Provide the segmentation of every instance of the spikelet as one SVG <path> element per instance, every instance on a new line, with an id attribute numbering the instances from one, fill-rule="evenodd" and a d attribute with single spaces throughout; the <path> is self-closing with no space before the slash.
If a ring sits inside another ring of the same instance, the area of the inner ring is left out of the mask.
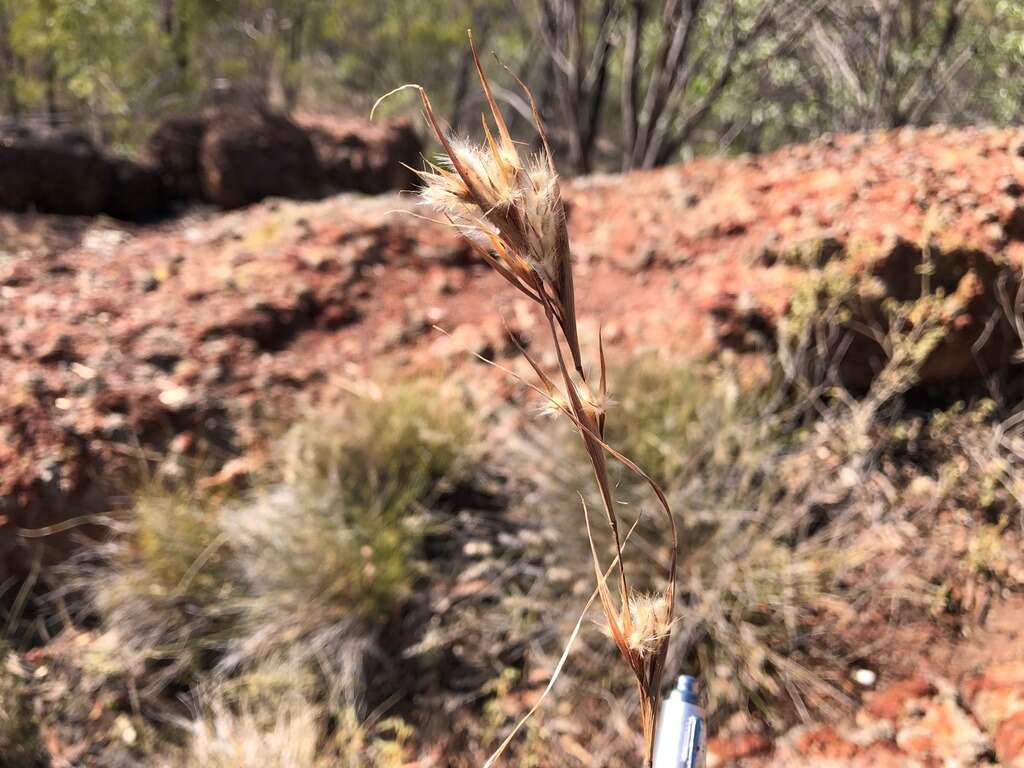
<path id="1" fill-rule="evenodd" d="M 588 417 L 588 421 L 596 425 L 599 417 L 607 413 L 608 409 L 612 407 L 615 401 L 605 393 L 594 392 L 587 383 L 575 383 L 578 397 Z M 541 415 L 554 417 L 572 412 L 570 400 L 560 389 L 553 389 L 547 395 L 539 410 Z"/>
<path id="2" fill-rule="evenodd" d="M 625 636 L 628 648 L 641 659 L 646 659 L 659 651 L 670 635 L 672 626 L 671 607 L 663 594 L 647 594 L 633 593 L 628 600 L 629 621 L 630 631 Z"/>
<path id="3" fill-rule="evenodd" d="M 428 170 L 419 172 L 424 185 L 419 195 L 422 203 L 446 214 L 461 231 L 484 235 L 477 239 L 492 247 L 494 237 L 500 240 L 505 252 L 521 260 L 538 273 L 543 284 L 551 290 L 553 298 L 561 308 L 560 282 L 563 269 L 562 260 L 569 258 L 567 249 L 559 247 L 565 225 L 565 216 L 556 175 L 552 174 L 546 161 L 540 156 L 531 157 L 526 167 L 522 167 L 517 156 L 511 161 L 507 152 L 493 142 L 487 147 L 449 138 L 449 154 L 441 157 Z"/>

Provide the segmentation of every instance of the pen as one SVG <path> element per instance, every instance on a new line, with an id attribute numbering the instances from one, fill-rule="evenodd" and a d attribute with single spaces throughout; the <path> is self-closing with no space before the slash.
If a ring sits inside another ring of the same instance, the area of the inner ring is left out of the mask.
<path id="1" fill-rule="evenodd" d="M 659 718 L 654 753 L 653 768 L 703 768 L 705 759 L 706 728 L 704 711 L 699 704 L 696 687 L 697 679 L 683 674 L 678 679 L 676 687 L 663 702 Z"/>

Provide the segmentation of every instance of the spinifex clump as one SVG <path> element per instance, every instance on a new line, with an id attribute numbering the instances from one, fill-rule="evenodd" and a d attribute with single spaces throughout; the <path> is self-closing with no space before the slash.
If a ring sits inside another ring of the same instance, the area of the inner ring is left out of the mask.
<path id="1" fill-rule="evenodd" d="M 541 154 L 523 159 L 509 133 L 482 68 L 470 34 L 470 43 L 479 78 L 497 131 L 496 138 L 486 117 L 482 115 L 485 143 L 479 146 L 450 136 L 441 125 L 424 90 L 417 85 L 427 117 L 446 155 L 420 173 L 425 184 L 420 199 L 443 214 L 468 240 L 478 255 L 509 283 L 543 308 L 558 359 L 559 375 L 552 378 L 522 349 L 540 382 L 532 387 L 546 397 L 554 410 L 565 415 L 578 430 L 591 462 L 616 549 L 618 598 L 613 597 L 591 537 L 597 588 L 609 633 L 636 678 L 640 699 L 640 710 L 645 743 L 645 765 L 651 764 L 658 696 L 673 622 L 676 573 L 676 526 L 663 492 L 640 468 L 605 442 L 607 383 L 604 352 L 599 338 L 599 380 L 595 384 L 587 380 L 578 337 L 570 248 L 557 172 L 537 109 L 527 88 L 520 82 L 530 102 L 543 148 Z M 609 455 L 649 483 L 669 524 L 672 540 L 672 556 L 664 589 L 654 594 L 641 594 L 630 587 L 608 473 Z M 589 537 L 591 525 L 584 509 Z"/>

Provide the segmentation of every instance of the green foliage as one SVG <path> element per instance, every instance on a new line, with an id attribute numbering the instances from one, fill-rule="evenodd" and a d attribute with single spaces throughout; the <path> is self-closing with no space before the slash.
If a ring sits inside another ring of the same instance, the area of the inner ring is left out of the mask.
<path id="1" fill-rule="evenodd" d="M 474 126 L 464 32 L 472 26 L 483 51 L 496 50 L 537 92 L 556 144 L 572 126 L 572 116 L 548 91 L 556 64 L 539 41 L 540 3 L 525 3 L 513 10 L 495 0 L 353 3 L 340 0 L 57 0 L 1 0 L 0 5 L 0 102 L 7 111 L 39 114 L 52 108 L 106 142 L 127 147 L 138 143 L 154 120 L 169 112 L 195 108 L 226 84 L 233 93 L 288 108 L 298 105 L 364 114 L 376 97 L 402 83 L 419 82 L 432 91 L 437 109 L 461 126 Z M 823 3 L 811 21 L 796 29 L 778 24 L 730 59 L 733 42 L 748 33 L 769 4 L 762 0 L 744 0 L 729 5 L 705 4 L 687 40 L 701 63 L 672 98 L 668 118 L 674 125 L 727 77 L 727 84 L 681 149 L 685 153 L 729 149 L 762 151 L 829 131 L 943 122 L 1013 123 L 1024 93 L 1020 54 L 1024 48 L 1024 10 L 1013 0 L 986 0 L 968 5 L 949 45 L 944 43 L 950 2 L 899 5 L 888 46 L 883 45 L 878 6 L 865 1 Z M 622 27 L 613 23 L 608 30 L 613 39 L 599 123 L 602 156 L 617 165 L 622 126 L 619 82 L 623 66 Z M 641 79 L 652 70 L 657 38 L 665 29 L 655 3 L 646 4 Z M 598 4 L 583 5 L 583 33 L 588 41 L 598 34 Z M 384 106 L 385 111 L 410 108 L 402 96 Z M 879 51 L 888 51 L 879 70 Z"/>
<path id="2" fill-rule="evenodd" d="M 443 479 L 455 472 L 473 433 L 473 426 L 464 407 L 431 384 L 411 383 L 390 388 L 379 395 L 354 398 L 333 413 L 320 414 L 318 418 L 299 425 L 285 438 L 285 479 L 309 500 L 327 499 L 343 508 L 359 510 L 349 514 L 353 517 L 371 510 L 390 517 L 403 513 L 413 500 L 423 498 Z"/>
<path id="3" fill-rule="evenodd" d="M 665 486 L 675 489 L 686 487 L 691 501 L 701 504 L 711 495 L 721 493 L 730 498 L 739 498 L 750 489 L 751 473 L 761 448 L 766 444 L 771 426 L 768 420 L 760 421 L 755 418 L 767 395 L 757 383 L 743 385 L 732 371 L 686 365 L 667 365 L 654 356 L 638 359 L 630 368 L 630 376 L 622 378 L 612 393 L 615 401 L 608 417 L 608 440 Z M 683 482 L 684 478 L 692 480 L 700 479 L 699 486 Z M 752 440 L 751 429 L 758 435 Z"/>
<path id="4" fill-rule="evenodd" d="M 707 383 L 690 367 L 676 369 L 672 374 L 666 374 L 663 364 L 652 358 L 647 358 L 634 367 L 630 376 L 616 391 L 614 409 L 610 414 L 608 424 L 609 440 L 660 482 L 676 476 L 694 448 L 707 436 L 698 424 L 708 399 L 704 396 Z"/>
<path id="5" fill-rule="evenodd" d="M 958 98 L 970 99 L 966 119 L 1012 125 L 1019 115 L 1021 101 L 1024 97 L 1024 84 L 1021 77 L 1021 63 L 1024 59 L 1024 6 L 1014 0 L 991 0 L 972 5 L 969 34 L 973 52 L 969 62 L 967 82 Z"/>
<path id="6" fill-rule="evenodd" d="M 863 586 L 853 589 L 843 584 L 866 555 L 867 549 L 831 541 L 833 530 L 794 542 L 794 526 L 800 521 L 792 507 L 775 514 L 761 512 L 760 520 L 749 520 L 737 512 L 720 511 L 720 525 L 689 559 L 689 604 L 682 614 L 680 633 L 689 638 L 688 655 L 701 669 L 706 671 L 708 710 L 719 715 L 739 710 L 757 709 L 770 720 L 780 721 L 787 700 L 824 709 L 843 699 L 833 686 L 841 670 L 842 631 L 836 624 L 845 618 L 848 607 L 863 597 Z"/>
<path id="7" fill-rule="evenodd" d="M 225 81 L 233 94 L 292 108 L 309 88 L 308 103 L 364 114 L 372 100 L 398 83 L 415 80 L 436 88 L 444 109 L 454 75 L 464 56 L 464 30 L 494 13 L 499 4 L 483 0 L 454 5 L 445 2 L 372 4 L 344 3 L 333 0 L 175 0 L 161 4 L 138 0 L 1 0 L 0 5 L 0 67 L 5 68 L 1 109 L 37 115 L 55 109 L 56 118 L 86 127 L 103 142 L 130 147 L 143 139 L 147 128 L 164 113 L 194 108 Z"/>
<path id="8" fill-rule="evenodd" d="M 783 370 L 745 376 L 721 363 L 667 363 L 656 358 L 640 359 L 612 388 L 614 402 L 608 413 L 609 441 L 658 479 L 671 501 L 680 527 L 680 597 L 676 635 L 683 669 L 700 669 L 706 682 L 710 715 L 718 722 L 738 711 L 755 711 L 769 721 L 781 725 L 794 711 L 828 712 L 846 704 L 840 682 L 847 671 L 843 657 L 861 612 L 895 610 L 896 605 L 927 605 L 934 586 L 888 565 L 872 571 L 882 554 L 878 541 L 854 517 L 880 503 L 898 519 L 906 513 L 872 490 L 904 482 L 889 474 L 873 486 L 872 473 L 888 473 L 914 449 L 896 428 L 910 426 L 882 406 L 901 397 L 923 359 L 912 351 L 930 348 L 934 327 L 918 314 L 915 337 L 894 340 L 894 348 L 906 347 L 906 353 L 897 353 L 863 401 L 834 394 L 801 392 L 795 397 Z M 566 542 L 580 525 L 576 488 L 586 488 L 585 461 L 552 443 L 547 456 L 553 475 L 540 480 L 541 496 L 530 500 L 530 508 L 563 510 Z M 792 332 L 803 334 L 823 315 L 841 320 L 856 287 L 838 270 L 820 271 L 795 303 Z M 657 574 L 645 574 L 628 552 L 634 546 L 646 553 L 664 551 L 663 525 L 647 510 L 650 524 L 641 524 L 627 549 L 627 570 L 638 586 Z M 647 506 L 646 489 L 624 472 L 615 490 L 624 515 Z M 608 685 L 607 669 L 581 660 L 576 674 L 596 685 Z M 913 310 L 924 312 L 922 302 L 892 309 L 893 336 L 915 331 L 897 320 Z M 559 561 L 585 574 L 589 553 L 581 547 Z M 982 557 L 992 548 L 978 547 Z"/>
<path id="9" fill-rule="evenodd" d="M 1004 576 L 1008 568 L 1007 563 L 1008 559 L 1004 549 L 1003 536 L 1009 522 L 1007 518 L 1003 516 L 996 525 L 982 524 L 969 541 L 967 551 L 964 561 L 964 566 L 969 574 L 973 576 L 989 576 L 993 577 Z"/>
<path id="10" fill-rule="evenodd" d="M 335 65 L 337 74 L 343 83 L 351 89 L 383 92 L 405 82 L 437 82 L 454 72 L 464 52 L 466 28 L 472 25 L 473 3 L 455 4 L 441 0 L 399 0 L 388 5 L 352 4 L 338 9 L 333 20 L 340 51 Z"/>
<path id="11" fill-rule="evenodd" d="M 459 396 L 432 383 L 413 383 L 344 398 L 337 407 L 312 414 L 280 439 L 272 467 L 249 492 L 226 502 L 150 489 L 139 496 L 132 522 L 104 549 L 103 568 L 86 577 L 104 627 L 79 668 L 90 670 L 75 692 L 125 688 L 124 651 L 149 651 L 127 680 L 142 696 L 139 744 L 175 765 L 368 766 L 391 768 L 438 740 L 428 721 L 434 710 L 466 730 L 467 755 L 445 756 L 455 764 L 480 764 L 486 750 L 521 713 L 525 687 L 537 694 L 536 670 L 551 669 L 594 581 L 576 490 L 587 487 L 587 465 L 575 443 L 555 437 L 538 444 L 511 436 L 500 453 L 532 489 L 517 509 L 443 516 L 447 552 L 438 562 L 425 563 L 423 534 L 441 519 L 439 495 L 470 476 L 477 421 Z M 753 375 L 721 363 L 636 360 L 613 386 L 608 437 L 661 480 L 679 516 L 682 544 L 676 654 L 684 669 L 702 669 L 713 719 L 752 710 L 779 727 L 792 722 L 794 709 L 813 717 L 845 703 L 841 693 L 852 645 L 898 611 L 951 610 L 962 603 L 960 583 L 1011 584 L 1018 567 L 1005 488 L 995 519 L 972 526 L 955 552 L 941 535 L 932 544 L 946 552 L 933 578 L 928 557 L 896 548 L 891 523 L 913 547 L 925 540 L 941 511 L 973 509 L 984 487 L 979 466 L 996 460 L 992 402 L 914 415 L 883 403 L 899 401 L 921 356 L 909 354 L 889 360 L 894 371 L 861 399 L 833 394 L 815 401 L 811 420 L 799 417 L 783 376 Z M 608 665 L 608 640 L 588 621 L 549 710 L 591 726 L 629 703 L 630 682 L 618 665 Z M 403 620 L 423 630 L 400 663 L 422 671 L 420 703 L 405 719 L 367 720 L 361 696 L 382 629 L 410 632 Z M 145 730 L 157 681 L 167 682 L 166 664 L 195 695 L 197 717 L 184 734 Z M 665 561 L 665 530 L 657 520 L 637 529 L 626 550 L 631 579 L 640 589 L 652 575 L 637 566 L 635 546 L 657 561 Z M 517 765 L 543 764 L 561 731 L 538 720 L 516 751 Z M 890 307 L 894 334 L 926 328 L 933 303 Z M 801 311 L 843 304 L 849 284 L 823 276 Z M 645 488 L 623 472 L 615 489 L 626 519 L 639 507 Z M 458 706 L 447 680 L 471 687 L 474 706 Z M 51 662 L 50 684 L 66 685 L 57 664 Z M 993 477 L 1016 478 L 1005 462 Z M 621 765 L 633 759 L 626 739 Z M 925 343 L 927 329 L 907 349 Z"/>
<path id="12" fill-rule="evenodd" d="M 76 120 L 105 140 L 117 144 L 131 137 L 131 123 L 141 109 L 150 108 L 167 87 L 158 74 L 169 65 L 151 5 L 133 0 L 40 0 L 13 4 L 6 12 L 9 25 L 8 46 L 17 69 L 13 74 L 14 96 L 8 99 L 25 111 L 38 113 L 52 106 L 61 112 L 70 111 L 81 114 L 85 119 Z"/>
<path id="13" fill-rule="evenodd" d="M 463 478 L 474 435 L 473 421 L 460 398 L 430 383 L 408 383 L 361 397 L 349 397 L 339 406 L 296 425 L 280 441 L 275 467 L 263 484 L 241 498 L 227 500 L 151 486 L 138 495 L 127 522 L 114 524 L 115 534 L 98 552 L 69 570 L 72 590 L 86 595 L 103 628 L 122 638 L 108 675 L 115 678 L 125 670 L 148 681 L 146 691 L 155 697 L 167 683 L 191 683 L 214 665 L 233 677 L 237 701 L 274 699 L 276 690 L 295 691 L 299 679 L 309 688 L 325 687 L 332 712 L 358 698 L 363 684 L 361 660 L 422 573 L 420 545 L 429 517 L 425 512 L 446 484 Z"/>
<path id="14" fill-rule="evenodd" d="M 126 574 L 134 565 L 147 580 L 141 591 L 159 598 L 186 594 L 197 600 L 208 602 L 222 598 L 228 559 L 227 542 L 216 536 L 216 508 L 203 500 L 157 489 L 138 497 L 134 510 L 134 542 L 130 552 L 120 564 Z"/>
<path id="15" fill-rule="evenodd" d="M 685 574 L 678 635 L 685 639 L 686 657 L 706 673 L 709 711 L 717 715 L 754 706 L 771 719 L 779 715 L 779 701 L 802 696 L 823 707 L 838 696 L 825 678 L 838 661 L 831 657 L 842 643 L 818 626 L 821 611 L 830 600 L 839 606 L 854 598 L 838 589 L 840 581 L 857 563 L 859 549 L 832 545 L 839 532 L 828 526 L 813 534 L 801 534 L 803 483 L 779 474 L 789 455 L 803 455 L 808 437 L 771 410 L 783 402 L 771 377 L 741 386 L 733 372 L 700 365 L 667 365 L 651 358 L 621 383 L 615 421 L 623 451 L 656 472 L 681 516 L 681 572 Z M 804 665 L 814 656 L 816 672 L 808 673 Z"/>
<path id="16" fill-rule="evenodd" d="M 137 94 L 144 94 L 153 70 L 163 63 L 153 52 L 159 49 L 155 21 L 144 5 L 132 0 L 52 0 L 52 7 L 45 22 L 47 42 L 56 63 L 58 76 L 64 83 L 71 97 L 85 103 L 93 111 L 101 113 L 125 114 L 129 107 L 129 101 Z"/>
<path id="17" fill-rule="evenodd" d="M 789 47 L 741 77 L 721 104 L 713 122 L 724 127 L 710 132 L 716 142 L 723 132 L 732 138 L 734 149 L 760 151 L 788 142 L 802 141 L 826 131 L 838 132 L 937 123 L 1012 123 L 1022 95 L 1020 46 L 1024 32 L 1024 14 L 1019 3 L 1008 0 L 987 0 L 966 5 L 952 2 L 900 3 L 887 6 L 858 1 L 825 4 L 816 17 L 811 33 L 798 36 Z M 962 14 L 950 37 L 949 12 L 957 4 Z M 890 7 L 895 13 L 889 24 L 881 22 Z"/>
<path id="18" fill-rule="evenodd" d="M 117 691 L 123 703 L 166 715 L 168 686 L 195 688 L 201 708 L 183 747 L 173 749 L 170 765 L 227 766 L 265 765 L 310 768 L 321 765 L 371 765 L 386 768 L 399 764 L 409 730 L 394 718 L 364 729 L 356 719 L 364 692 L 367 656 L 426 570 L 421 545 L 439 495 L 469 475 L 476 425 L 461 396 L 433 382 L 412 382 L 345 398 L 335 407 L 310 416 L 280 438 L 273 465 L 251 491 L 229 499 L 172 489 L 155 482 L 140 490 L 125 521 L 111 520 L 110 539 L 66 568 L 67 593 L 87 598 L 77 610 L 98 620 L 98 638 L 87 643 L 73 665 L 54 673 L 68 689 Z M 168 737 L 163 727 L 147 731 L 136 746 L 166 752 Z M 59 714 L 78 726 L 82 713 L 63 708 Z M 0 722 L 0 740 L 17 725 Z M 0 700 L 6 693 L 7 678 L 0 677 Z"/>
<path id="19" fill-rule="evenodd" d="M 779 344 L 782 364 L 792 376 L 802 362 L 798 358 L 812 349 L 828 351 L 836 341 L 836 329 L 848 323 L 852 316 L 850 306 L 857 297 L 857 282 L 850 270 L 842 265 L 828 265 L 825 269 L 812 271 L 795 287 L 786 316 L 780 319 L 778 330 Z"/>

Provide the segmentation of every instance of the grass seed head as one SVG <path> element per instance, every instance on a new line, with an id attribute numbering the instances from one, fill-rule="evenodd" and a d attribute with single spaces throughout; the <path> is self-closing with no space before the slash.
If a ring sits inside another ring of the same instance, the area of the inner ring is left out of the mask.
<path id="1" fill-rule="evenodd" d="M 565 215 L 557 178 L 543 156 L 532 156 L 524 167 L 517 156 L 512 163 L 507 152 L 493 143 L 490 148 L 459 139 L 448 139 L 448 153 L 420 174 L 424 184 L 419 196 L 422 203 L 445 214 L 459 231 L 495 253 L 514 274 L 521 274 L 524 265 L 535 271 L 557 300 L 562 300 L 560 285 L 563 271 L 568 268 L 569 253 L 564 244 Z"/>
<path id="2" fill-rule="evenodd" d="M 479 255 L 509 282 L 553 314 L 562 328 L 577 369 L 581 366 L 565 210 L 553 161 L 538 113 L 534 108 L 535 123 L 543 143 L 543 151 L 524 162 L 498 108 L 474 47 L 472 54 L 498 136 L 493 135 L 486 115 L 481 117 L 486 142 L 480 145 L 450 136 L 437 117 L 424 90 L 418 87 L 428 120 L 445 154 L 419 174 L 424 183 L 420 202 L 442 212 L 460 232 L 464 233 Z M 532 94 L 523 86 L 532 105 Z"/>
<path id="3" fill-rule="evenodd" d="M 672 624 L 672 616 L 671 605 L 663 594 L 643 594 L 633 593 L 628 602 L 628 625 L 624 620 L 620 622 L 630 629 L 625 635 L 630 651 L 642 658 L 646 658 L 660 652 L 670 635 Z"/>

